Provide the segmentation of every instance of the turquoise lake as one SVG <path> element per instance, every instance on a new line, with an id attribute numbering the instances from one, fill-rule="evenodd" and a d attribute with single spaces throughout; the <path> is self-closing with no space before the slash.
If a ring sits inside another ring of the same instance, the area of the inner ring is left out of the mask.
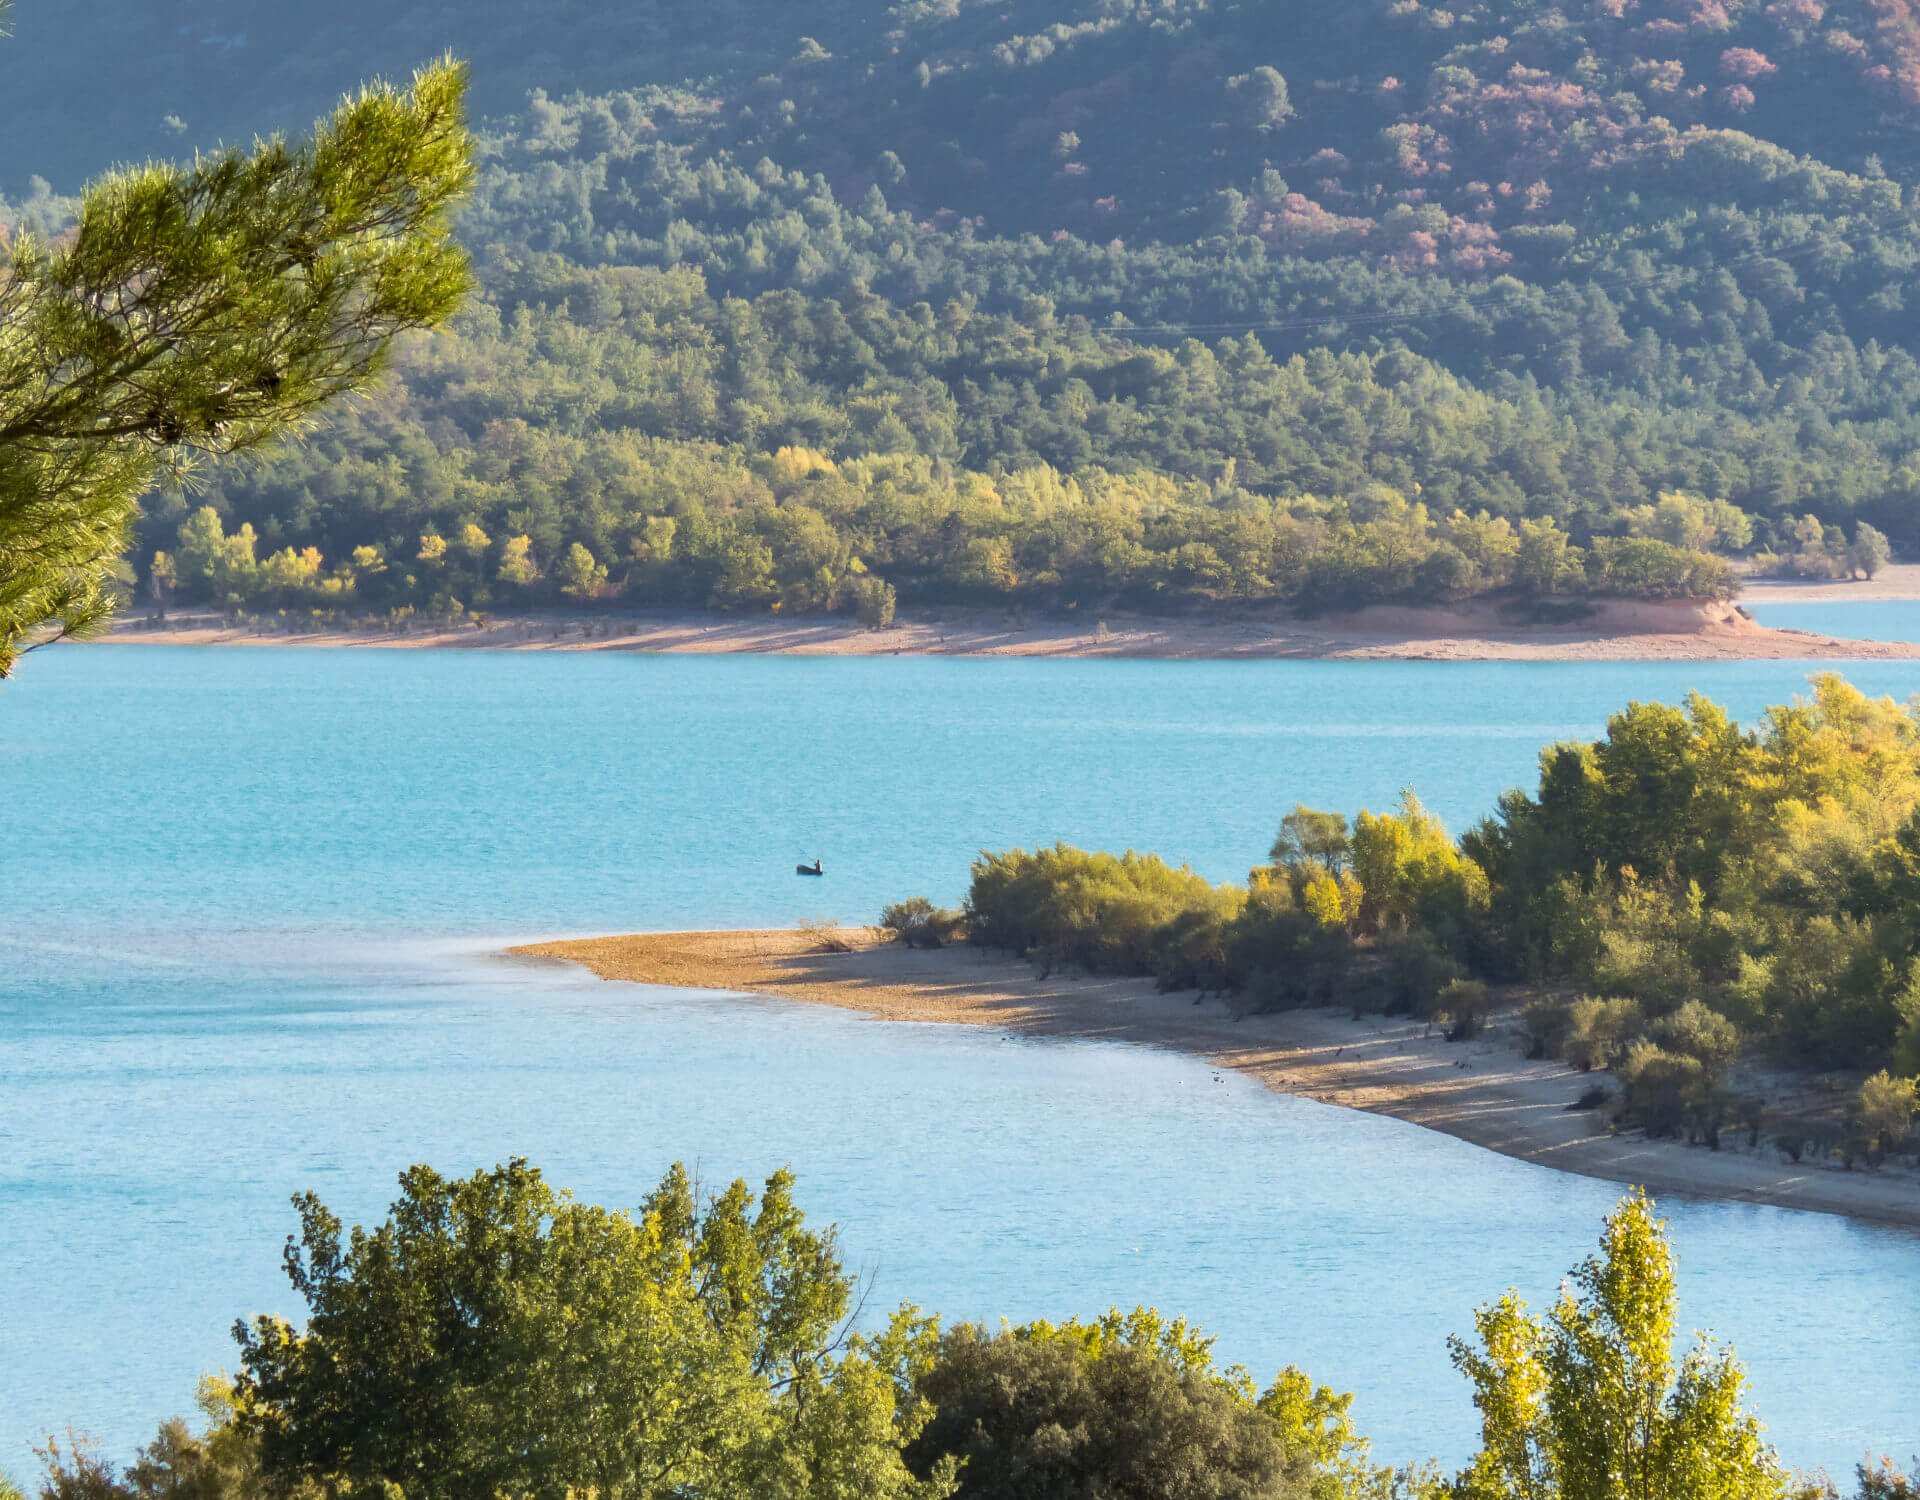
<path id="1" fill-rule="evenodd" d="M 1890 641 L 1920 641 L 1920 600 L 1886 600 L 1768 603 L 1764 589 L 1755 588 L 1740 601 L 1757 622 L 1773 628 L 1801 630 L 1853 640 Z"/>
<path id="2" fill-rule="evenodd" d="M 631 1206 L 676 1158 L 713 1183 L 792 1165 L 810 1216 L 835 1222 L 877 1308 L 912 1299 L 951 1318 L 1062 1316 L 1144 1301 L 1195 1318 L 1263 1379 L 1289 1361 L 1346 1390 L 1382 1458 L 1466 1457 L 1475 1417 L 1442 1341 L 1509 1284 L 1540 1304 L 1592 1244 L 1618 1188 L 1517 1163 L 1401 1123 L 1282 1097 L 1175 1055 L 1115 1045 L 1013 1040 L 984 1030 L 880 1024 L 780 1002 L 600 983 L 571 969 L 497 959 L 506 941 L 569 933 L 872 918 L 883 901 L 914 893 L 956 901 L 976 849 L 1054 840 L 1158 850 L 1218 879 L 1244 875 L 1291 804 L 1383 807 L 1409 784 L 1457 829 L 1531 774 L 1542 744 L 1596 733 L 1623 702 L 1705 691 L 1744 717 L 1803 688 L 1809 663 L 1524 664 L 998 661 L 98 647 L 46 651 L 0 690 L 0 882 L 0 1466 L 31 1479 L 31 1444 L 73 1422 L 122 1458 L 229 1356 L 236 1316 L 300 1310 L 278 1267 L 293 1192 L 311 1187 L 351 1222 L 379 1216 L 409 1161 L 461 1172 L 524 1153 L 584 1198 Z M 1666 1199 L 1682 1261 L 1682 1324 L 1731 1340 L 1751 1370 L 1756 1405 L 1789 1463 L 1845 1470 L 1866 1451 L 1920 1452 L 1920 1234 L 1779 1209 Z M 1920 662 L 1859 662 L 1840 669 L 1871 693 L 1920 692 Z M 818 854 L 828 878 L 797 882 L 792 864 Z"/>

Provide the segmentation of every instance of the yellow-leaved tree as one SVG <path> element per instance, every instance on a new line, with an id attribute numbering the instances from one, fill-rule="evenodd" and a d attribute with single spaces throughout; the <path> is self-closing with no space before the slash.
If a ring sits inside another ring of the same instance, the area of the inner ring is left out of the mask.
<path id="1" fill-rule="evenodd" d="M 1700 1339 L 1676 1365 L 1673 1349 L 1677 1302 L 1673 1249 L 1649 1199 L 1637 1192 L 1623 1200 L 1605 1222 L 1600 1254 L 1581 1263 L 1546 1318 L 1531 1317 L 1512 1291 L 1475 1314 L 1480 1346 L 1449 1340 L 1456 1366 L 1472 1381 L 1482 1422 L 1482 1449 L 1454 1483 L 1460 1500 L 1783 1500 L 1789 1478 L 1741 1400 L 1746 1378 L 1728 1350 Z"/>

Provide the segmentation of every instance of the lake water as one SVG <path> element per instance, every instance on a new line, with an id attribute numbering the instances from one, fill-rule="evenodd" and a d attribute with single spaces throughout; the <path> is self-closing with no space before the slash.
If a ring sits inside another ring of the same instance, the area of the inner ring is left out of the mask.
<path id="1" fill-rule="evenodd" d="M 0 883 L 0 1465 L 30 1478 L 29 1444 L 72 1421 L 123 1455 L 229 1356 L 236 1315 L 300 1311 L 277 1266 L 293 1191 L 311 1187 L 351 1221 L 379 1216 L 405 1163 L 462 1171 L 524 1153 L 587 1199 L 633 1205 L 676 1157 L 713 1182 L 791 1164 L 810 1214 L 836 1223 L 879 1308 L 911 1299 L 951 1317 L 1055 1317 L 1146 1301 L 1196 1318 L 1264 1379 L 1287 1361 L 1359 1396 L 1355 1415 L 1385 1458 L 1465 1457 L 1474 1415 L 1442 1341 L 1510 1283 L 1540 1304 L 1593 1241 L 1616 1188 L 1514 1162 L 1400 1123 L 1276 1096 L 1169 1053 L 878 1022 L 779 1002 L 604 984 L 567 969 L 490 957 L 511 938 L 580 932 L 866 918 L 903 893 L 957 900 L 974 850 L 1057 839 L 1185 857 L 1210 878 L 1242 875 L 1292 803 L 1383 807 L 1408 783 L 1457 827 L 1530 774 L 1544 742 L 1593 732 L 1629 697 L 1672 699 L 1697 686 L 1747 717 L 1803 687 L 1806 664 L 1147 663 L 89 647 L 45 652 L 0 690 Z M 1789 1462 L 1845 1468 L 1866 1450 L 1920 1451 L 1920 1235 L 1780 1209 L 1665 1201 L 1682 1257 L 1683 1323 L 1730 1338 L 1750 1367 L 1758 1406 Z M 1848 665 L 1862 689 L 1904 697 L 1920 689 L 1920 662 Z M 817 854 L 828 878 L 796 882 L 792 863 Z"/>
<path id="2" fill-rule="evenodd" d="M 1853 640 L 1892 641 L 1920 641 L 1920 600 L 1884 600 L 1768 603 L 1764 586 L 1751 589 L 1740 602 L 1759 623 L 1773 628 L 1801 630 Z"/>

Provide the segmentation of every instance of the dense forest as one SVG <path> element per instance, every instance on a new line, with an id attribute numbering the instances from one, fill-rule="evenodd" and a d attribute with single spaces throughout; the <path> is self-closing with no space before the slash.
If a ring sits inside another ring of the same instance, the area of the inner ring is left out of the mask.
<path id="1" fill-rule="evenodd" d="M 982 854 L 962 913 L 938 912 L 922 899 L 891 907 L 882 921 L 909 942 L 942 942 L 956 934 L 1053 964 L 1156 977 L 1165 987 L 1227 991 L 1245 1011 L 1330 1003 L 1437 1019 L 1456 1037 L 1472 1036 L 1499 998 L 1488 984 L 1518 984 L 1530 998 L 1523 1019 L 1535 1055 L 1614 1072 L 1620 1123 L 1712 1143 L 1736 1123 L 1758 1139 L 1763 1103 L 1731 1086 L 1732 1067 L 1751 1052 L 1789 1066 L 1863 1077 L 1833 1138 L 1785 1143 L 1870 1163 L 1920 1148 L 1920 710 L 1866 697 L 1831 675 L 1806 700 L 1772 709 L 1750 730 L 1698 695 L 1683 707 L 1634 703 L 1611 718 L 1602 740 L 1547 748 L 1536 792 L 1508 791 L 1494 812 L 1455 840 L 1409 791 L 1395 810 L 1354 816 L 1297 807 L 1283 819 L 1269 857 L 1242 885 L 1216 885 L 1150 855 L 1093 854 L 1067 847 Z"/>
<path id="2" fill-rule="evenodd" d="M 385 391 L 300 446 L 153 499 L 129 565 L 136 585 L 225 606 L 439 612 L 598 601 L 884 613 L 894 600 L 1313 608 L 1494 593 L 1713 595 L 1731 586 L 1715 552 L 1790 571 L 1850 573 L 1920 542 L 1920 373 L 1913 293 L 1920 27 L 1906 0 L 1512 0 L 1457 11 L 1410 0 L 1279 8 L 1221 0 L 927 0 L 872 14 L 821 0 L 786 6 L 395 5 L 270 14 L 243 3 L 22 5 L 6 104 L 17 172 L 0 216 L 18 232 L 60 233 L 67 190 L 106 161 L 304 121 L 345 83 L 449 44 L 473 59 L 484 162 L 463 222 L 481 289 L 456 328 L 405 350 Z M 127 82 L 79 134 L 53 136 L 32 104 L 79 65 Z M 1546 572 L 1519 563 L 1529 525 L 1553 528 Z M 203 505 L 219 524 L 222 565 L 194 566 L 212 540 Z"/>
<path id="3" fill-rule="evenodd" d="M 1382 1465 L 1353 1421 L 1352 1400 L 1289 1366 L 1264 1388 L 1243 1368 L 1217 1365 L 1211 1337 L 1151 1308 L 1011 1326 L 948 1325 L 908 1305 L 878 1325 L 864 1317 L 833 1231 L 808 1226 L 787 1172 L 704 1196 L 678 1164 L 633 1212 L 581 1204 L 517 1160 L 461 1180 L 412 1166 L 384 1223 L 351 1231 L 311 1192 L 296 1197 L 301 1232 L 287 1238 L 285 1269 L 307 1312 L 302 1330 L 272 1315 L 238 1322 L 239 1371 L 202 1382 L 202 1431 L 172 1419 L 124 1470 L 80 1439 L 47 1440 L 41 1500 L 286 1500 L 286 1496 L 597 1497 L 601 1500 L 1511 1500 L 1837 1500 L 1824 1476 L 1791 1476 L 1766 1442 L 1732 1351 L 1701 1336 L 1677 1359 L 1676 1254 L 1649 1200 L 1637 1193 L 1621 1200 L 1551 1311 L 1532 1315 L 1512 1291 L 1477 1310 L 1473 1335 L 1448 1341 L 1481 1415 L 1479 1451 L 1451 1480 L 1434 1465 Z M 1914 1500 L 1914 1484 L 1888 1461 L 1860 1466 L 1858 1500 Z M 3 1500 L 24 1497 L 0 1476 Z"/>

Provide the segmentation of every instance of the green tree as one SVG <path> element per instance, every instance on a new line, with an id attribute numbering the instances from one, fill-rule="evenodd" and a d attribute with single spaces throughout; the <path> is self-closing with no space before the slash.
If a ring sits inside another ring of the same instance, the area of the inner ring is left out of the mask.
<path id="1" fill-rule="evenodd" d="M 376 376 L 398 334 L 445 321 L 468 287 L 467 257 L 449 239 L 449 208 L 471 180 L 469 143 L 462 116 L 464 69 L 447 61 L 417 73 L 409 90 L 377 85 L 348 100 L 299 147 L 275 140 L 203 157 L 190 167 L 151 165 L 110 175 L 86 191 L 73 236 L 58 246 L 24 235 L 9 248 L 0 290 L 0 676 L 8 673 L 31 638 L 83 634 L 100 627 L 115 605 L 115 575 L 138 497 L 160 476 L 186 473 L 201 456 L 258 448 Z"/>
<path id="2" fill-rule="evenodd" d="M 583 602 L 598 597 L 607 586 L 608 571 L 605 565 L 597 562 L 590 550 L 577 542 L 570 545 L 560 564 L 563 592 Z"/>
<path id="3" fill-rule="evenodd" d="M 1862 1125 L 1869 1137 L 1882 1149 L 1893 1149 L 1905 1143 L 1912 1131 L 1914 1115 L 1920 1114 L 1920 1078 L 1896 1078 L 1887 1070 L 1883 1069 L 1862 1083 L 1858 1093 L 1857 1104 Z"/>
<path id="4" fill-rule="evenodd" d="M 1854 537 L 1847 551 L 1846 558 L 1849 573 L 1871 579 L 1891 560 L 1891 547 L 1886 535 L 1864 521 L 1857 524 Z"/>
<path id="5" fill-rule="evenodd" d="M 1361 920 L 1369 926 L 1410 924 L 1418 918 L 1431 925 L 1447 919 L 1463 920 L 1470 911 L 1486 903 L 1487 880 L 1480 868 L 1464 857 L 1439 820 L 1407 788 L 1397 812 L 1377 815 L 1363 810 L 1356 816 L 1351 843 L 1353 871 L 1363 890 Z"/>
<path id="6" fill-rule="evenodd" d="M 523 587 L 533 582 L 538 576 L 538 569 L 532 557 L 530 536 L 520 535 L 507 538 L 502 544 L 496 576 L 500 581 L 516 587 Z M 590 566 L 592 561 L 589 553 L 587 560 Z"/>
<path id="7" fill-rule="evenodd" d="M 1437 1475 L 1430 1465 L 1393 1470 L 1370 1461 L 1370 1442 L 1357 1431 L 1350 1415 L 1354 1395 L 1316 1384 L 1298 1367 L 1288 1366 L 1258 1399 L 1258 1409 L 1277 1424 L 1284 1444 L 1291 1453 L 1307 1455 L 1314 1469 L 1308 1488 L 1313 1500 L 1430 1500 L 1438 1495 Z"/>
<path id="8" fill-rule="evenodd" d="M 120 1473 L 83 1440 L 71 1440 L 64 1448 L 51 1440 L 41 1454 L 47 1467 L 40 1500 L 266 1500 L 268 1490 L 260 1470 L 257 1440 L 242 1432 L 236 1418 L 233 1386 L 211 1375 L 201 1380 L 195 1402 L 207 1423 L 204 1433 L 195 1433 L 185 1420 L 175 1417 L 162 1422 L 154 1439 L 137 1450 L 134 1462 Z M 23 1499 L 0 1478 L 0 1500 Z"/>
<path id="9" fill-rule="evenodd" d="M 758 1198 L 740 1181 L 704 1204 L 677 1165 L 634 1216 L 579 1204 L 517 1160 L 459 1181 L 411 1167 L 385 1224 L 343 1237 L 341 1223 L 310 1193 L 297 1198 L 302 1234 L 286 1248 L 287 1274 L 309 1308 L 304 1332 L 265 1316 L 235 1328 L 243 1352 L 237 1399 L 245 1431 L 259 1440 L 262 1466 L 277 1486 L 314 1482 L 352 1494 L 405 1493 L 423 1500 L 592 1492 L 603 1500 L 659 1496 L 938 1497 L 950 1487 L 946 1467 L 914 1481 L 899 1464 L 898 1445 L 916 1432 L 926 1412 L 904 1392 L 930 1349 L 931 1329 L 906 1312 L 879 1339 L 842 1338 L 852 1281 L 841 1270 L 832 1234 L 807 1230 L 784 1172 L 771 1177 Z"/>
<path id="10" fill-rule="evenodd" d="M 1315 810 L 1297 803 L 1294 810 L 1284 817 L 1269 856 L 1274 862 L 1296 870 L 1314 866 L 1335 877 L 1341 872 L 1349 852 L 1349 829 L 1345 816 L 1339 813 Z"/>
<path id="11" fill-rule="evenodd" d="M 1285 78 L 1270 65 L 1262 65 L 1245 74 L 1229 78 L 1227 86 L 1237 123 L 1256 129 L 1269 130 L 1281 126 L 1295 115 Z"/>
<path id="12" fill-rule="evenodd" d="M 1204 1341 L 1143 1311 L 1130 1320 L 1112 1317 L 1097 1325 L 1036 1325 L 991 1334 L 976 1325 L 962 1325 L 943 1334 L 938 1355 L 922 1377 L 918 1390 L 935 1408 L 935 1416 L 907 1449 L 909 1466 L 926 1473 L 942 1460 L 961 1459 L 959 1495 L 969 1500 L 1092 1500 L 1307 1500 L 1314 1470 L 1310 1453 L 1288 1450 L 1279 1423 L 1259 1410 L 1244 1383 L 1215 1373 Z"/>
<path id="13" fill-rule="evenodd" d="M 1623 1200 L 1605 1222 L 1601 1254 L 1583 1262 L 1545 1320 L 1530 1316 L 1512 1292 L 1475 1314 L 1480 1347 L 1450 1339 L 1455 1364 L 1473 1383 L 1482 1423 L 1482 1449 L 1454 1483 L 1459 1500 L 1773 1500 L 1786 1494 L 1787 1476 L 1762 1438 L 1760 1424 L 1739 1404 L 1745 1377 L 1728 1352 L 1700 1341 L 1674 1366 L 1676 1300 L 1673 1250 L 1649 1200 L 1637 1193 Z"/>
<path id="14" fill-rule="evenodd" d="M 1578 590 L 1585 578 L 1583 552 L 1571 544 L 1569 537 L 1549 518 L 1521 521 L 1519 542 L 1512 572 L 1513 582 L 1526 592 L 1538 595 L 1555 595 Z"/>

